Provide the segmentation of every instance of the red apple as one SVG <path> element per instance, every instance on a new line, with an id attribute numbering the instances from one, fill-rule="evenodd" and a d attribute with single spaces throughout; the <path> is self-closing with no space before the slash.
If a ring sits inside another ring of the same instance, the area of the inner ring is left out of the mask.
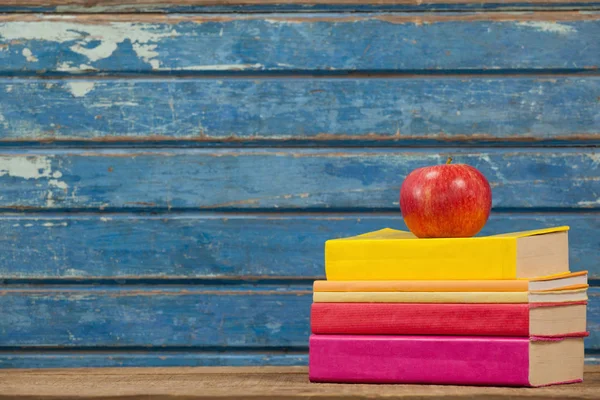
<path id="1" fill-rule="evenodd" d="M 439 165 L 420 168 L 413 171 L 408 175 L 401 186 L 400 195 L 400 206 L 405 223 L 412 233 L 419 238 L 471 237 L 478 233 L 484 226 L 489 216 L 491 208 L 491 189 L 489 183 L 483 174 L 473 167 L 463 164 L 451 164 L 451 159 L 444 165 Z"/>

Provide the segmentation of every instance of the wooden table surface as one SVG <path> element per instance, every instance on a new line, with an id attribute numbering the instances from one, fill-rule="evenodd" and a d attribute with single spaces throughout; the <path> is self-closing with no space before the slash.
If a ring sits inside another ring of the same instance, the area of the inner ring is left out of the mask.
<path id="1" fill-rule="evenodd" d="M 539 399 L 600 399 L 600 366 L 586 366 L 585 382 L 581 384 L 567 385 L 533 389 L 411 385 L 359 385 L 337 384 L 312 384 L 308 382 L 306 367 L 254 367 L 140 368 L 68 369 L 28 370 L 0 370 L 0 399 L 128 399 L 217 399 L 229 398 L 284 399 L 309 398 L 330 399 L 394 398 L 407 399 L 429 399 L 433 398 L 456 399 L 512 399 L 516 398 Z"/>

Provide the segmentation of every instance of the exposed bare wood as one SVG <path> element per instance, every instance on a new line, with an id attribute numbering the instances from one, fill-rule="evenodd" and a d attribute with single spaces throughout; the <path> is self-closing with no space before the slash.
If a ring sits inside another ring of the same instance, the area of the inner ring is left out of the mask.
<path id="1" fill-rule="evenodd" d="M 30 6 L 41 7 L 46 6 L 51 7 L 62 6 L 85 7 L 104 7 L 117 6 L 121 8 L 124 6 L 198 6 L 221 5 L 251 5 L 274 4 L 351 4 L 362 5 L 366 4 L 377 5 L 412 5 L 435 4 L 464 4 L 475 3 L 471 0 L 428 0 L 424 1 L 416 0 L 308 0 L 129 0 L 125 1 L 115 0 L 4 0 L 0 2 L 0 6 Z M 529 0 L 528 3 L 540 3 L 544 4 L 567 3 L 593 3 L 597 0 Z M 500 2 L 497 0 L 481 0 L 476 2 L 477 4 L 496 3 Z M 520 0 L 503 0 L 502 3 L 524 3 Z"/>
<path id="2" fill-rule="evenodd" d="M 533 389 L 411 385 L 367 385 L 313 384 L 308 382 L 307 368 L 303 367 L 270 367 L 254 368 L 250 367 L 234 368 L 217 367 L 201 368 L 163 368 L 36 370 L 7 370 L 0 372 L 0 399 L 128 399 L 224 399 L 228 398 L 273 399 L 289 399 L 308 398 L 331 399 L 395 398 L 402 399 L 540 399 L 597 399 L 600 392 L 600 366 L 587 366 L 584 383 Z"/>
<path id="3" fill-rule="evenodd" d="M 530 21 L 558 22 L 577 21 L 596 21 L 600 19 L 600 13 L 580 11 L 532 11 L 529 12 L 461 13 L 443 14 L 432 14 L 420 13 L 416 15 L 411 15 L 407 13 L 372 15 L 339 13 L 331 15 L 305 14 L 279 14 L 269 15 L 267 19 L 272 22 L 290 23 L 341 22 L 358 22 L 366 20 L 378 20 L 396 24 L 429 24 L 438 22 L 503 21 L 525 22 Z M 196 15 L 176 14 L 172 15 L 162 14 L 141 14 L 133 15 L 124 13 L 99 15 L 95 14 L 83 14 L 75 16 L 26 14 L 0 14 L 0 23 L 15 22 L 54 22 L 67 21 L 72 23 L 93 25 L 98 24 L 109 24 L 118 22 L 164 24 L 175 24 L 184 22 L 200 24 L 214 22 L 226 22 L 246 20 L 265 20 L 265 14 L 214 14 Z M 7 5 L 0 1 L 0 7 Z"/>

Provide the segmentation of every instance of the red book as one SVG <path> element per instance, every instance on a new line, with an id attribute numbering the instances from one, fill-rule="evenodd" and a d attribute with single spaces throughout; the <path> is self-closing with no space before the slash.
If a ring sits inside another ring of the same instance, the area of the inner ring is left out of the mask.
<path id="1" fill-rule="evenodd" d="M 313 303 L 311 313 L 311 329 L 314 334 L 396 335 L 453 335 L 535 337 L 552 337 L 579 336 L 586 332 L 586 302 L 578 302 L 570 304 L 544 305 L 518 304 L 447 304 L 415 303 Z"/>

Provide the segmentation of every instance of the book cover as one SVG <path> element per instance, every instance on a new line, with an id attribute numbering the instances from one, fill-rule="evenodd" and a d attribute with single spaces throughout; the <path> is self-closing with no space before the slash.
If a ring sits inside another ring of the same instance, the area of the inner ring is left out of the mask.
<path id="1" fill-rule="evenodd" d="M 325 266 L 327 280 L 340 281 L 367 280 L 497 280 L 531 278 L 569 272 L 567 226 L 482 237 L 464 238 L 420 239 L 408 232 L 386 229 L 348 238 L 328 240 L 325 245 Z"/>
<path id="2" fill-rule="evenodd" d="M 447 335 L 470 336 L 547 337 L 580 336 L 586 333 L 586 301 L 562 305 L 496 304 L 418 304 L 396 303 L 313 303 L 311 309 L 311 332 L 315 334 L 395 335 Z"/>
<path id="3" fill-rule="evenodd" d="M 312 335 L 310 339 L 309 368 L 309 378 L 313 382 L 437 384 L 506 386 L 539 386 L 582 381 L 583 375 L 584 347 L 582 338 L 568 338 L 545 341 L 532 341 L 527 338 L 448 336 L 367 336 L 345 335 Z"/>

